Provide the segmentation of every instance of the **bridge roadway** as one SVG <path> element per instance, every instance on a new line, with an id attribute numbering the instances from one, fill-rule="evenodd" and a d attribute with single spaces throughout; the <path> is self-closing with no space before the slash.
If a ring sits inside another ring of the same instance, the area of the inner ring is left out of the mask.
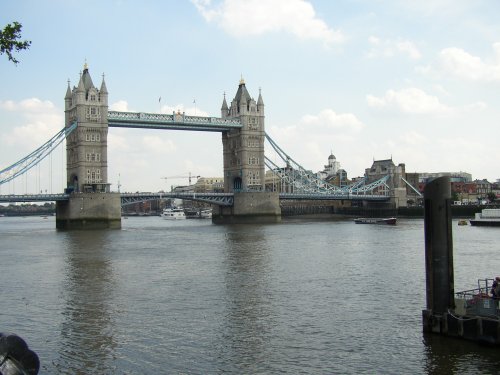
<path id="1" fill-rule="evenodd" d="M 130 112 L 108 111 L 108 127 L 127 128 L 165 129 L 174 130 L 186 130 L 201 131 L 222 132 L 241 128 L 242 125 L 239 119 L 227 119 L 214 117 L 192 116 L 188 116 L 183 113 L 164 114 L 135 112 Z"/>
<path id="2" fill-rule="evenodd" d="M 174 198 L 179 199 L 198 201 L 223 206 L 232 206 L 234 201 L 234 193 L 121 193 L 121 205 L 123 206 L 149 200 Z M 316 194 L 294 193 L 279 193 L 280 200 L 346 200 L 387 201 L 391 197 L 384 195 L 361 195 L 349 193 L 341 194 Z M 0 195 L 0 203 L 29 202 L 37 202 L 64 201 L 69 199 L 70 194 L 36 194 L 14 195 Z"/>

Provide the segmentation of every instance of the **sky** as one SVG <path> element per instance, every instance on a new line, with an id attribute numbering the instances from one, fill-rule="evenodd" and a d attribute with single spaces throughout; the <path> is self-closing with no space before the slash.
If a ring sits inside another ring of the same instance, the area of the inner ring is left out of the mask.
<path id="1" fill-rule="evenodd" d="M 22 38 L 32 41 L 30 48 L 15 55 L 20 62 L 16 65 L 0 54 L 0 169 L 12 164 L 37 148 L 64 127 L 64 98 L 69 80 L 71 87 L 77 84 L 85 61 L 95 85 L 99 89 L 104 73 L 111 110 L 170 113 L 179 110 L 191 115 L 219 116 L 224 93 L 231 101 L 243 76 L 250 95 L 257 99 L 260 89 L 265 105 L 265 128 L 272 139 L 302 166 L 315 172 L 322 170 L 332 152 L 350 178 L 361 176 L 374 160 L 392 159 L 396 165 L 404 162 L 407 172 L 468 172 L 475 179 L 488 179 L 491 183 L 500 178 L 500 3 L 496 0 L 194 0 L 106 0 L 46 0 L 1 0 L 0 5 L 0 28 L 14 21 L 22 23 Z M 188 183 L 187 175 L 210 177 L 222 176 L 222 142 L 220 133 L 109 128 L 108 140 L 108 178 L 113 191 L 159 191 Z M 0 187 L 0 193 L 61 192 L 66 180 L 64 147 L 60 146 L 53 154 L 27 175 Z M 266 145 L 266 156 L 277 162 L 270 146 Z"/>

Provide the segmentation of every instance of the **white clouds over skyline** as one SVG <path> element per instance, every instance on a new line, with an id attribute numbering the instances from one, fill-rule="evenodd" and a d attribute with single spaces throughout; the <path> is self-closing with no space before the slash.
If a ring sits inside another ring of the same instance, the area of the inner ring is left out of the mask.
<path id="1" fill-rule="evenodd" d="M 44 101 L 37 98 L 29 98 L 18 101 L 8 100 L 4 101 L 0 101 L 0 109 L 9 112 L 14 112 L 16 116 L 22 118 L 23 124 L 12 128 L 10 131 L 4 133 L 1 137 L 6 142 L 11 145 L 19 145 L 28 150 L 33 147 L 39 147 L 64 127 L 64 112 L 59 109 L 50 101 L 46 100 Z"/>
<path id="2" fill-rule="evenodd" d="M 370 49 L 367 54 L 367 58 L 389 58 L 393 57 L 397 55 L 403 55 L 407 57 L 412 60 L 417 60 L 421 58 L 421 54 L 414 42 L 407 40 L 402 39 L 392 40 L 387 39 L 383 40 L 377 37 L 372 35 L 367 39 L 370 45 Z"/>
<path id="3" fill-rule="evenodd" d="M 492 82 L 500 82 L 500 42 L 498 42 L 493 44 L 493 50 L 494 54 L 493 58 L 488 61 L 483 61 L 481 57 L 472 55 L 461 48 L 451 47 L 443 49 L 439 55 L 439 60 L 442 68 L 445 72 L 462 79 L 471 81 Z"/>
<path id="4" fill-rule="evenodd" d="M 257 36 L 272 32 L 287 32 L 303 40 L 312 39 L 321 40 L 327 45 L 342 43 L 346 39 L 342 32 L 329 27 L 326 22 L 317 17 L 313 6 L 310 2 L 303 0 L 225 0 L 215 5 L 209 0 L 191 0 L 207 22 L 215 22 L 228 34 L 236 37 Z"/>
<path id="5" fill-rule="evenodd" d="M 306 114 L 301 119 L 301 127 L 310 129 L 313 128 L 318 131 L 332 131 L 337 130 L 337 131 L 358 132 L 364 127 L 363 123 L 354 115 L 350 113 L 338 114 L 333 109 L 325 109 L 320 111 L 317 115 Z"/>
<path id="6" fill-rule="evenodd" d="M 428 114 L 439 115 L 450 115 L 455 111 L 451 108 L 441 103 L 438 97 L 428 94 L 422 90 L 414 87 L 398 90 L 391 90 L 393 89 L 387 91 L 382 97 L 378 97 L 371 95 L 367 95 L 366 99 L 369 107 L 382 110 L 390 110 L 413 115 L 424 115 Z"/>

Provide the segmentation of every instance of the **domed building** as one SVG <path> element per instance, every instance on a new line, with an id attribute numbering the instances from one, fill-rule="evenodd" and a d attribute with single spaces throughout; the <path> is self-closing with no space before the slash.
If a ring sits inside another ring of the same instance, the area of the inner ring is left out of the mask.
<path id="1" fill-rule="evenodd" d="M 328 182 L 338 186 L 344 186 L 348 183 L 347 176 L 347 172 L 341 168 L 340 162 L 338 162 L 334 154 L 332 152 L 328 158 L 328 164 L 324 166 L 324 170 L 317 173 L 318 177 Z"/>
<path id="2" fill-rule="evenodd" d="M 337 161 L 335 156 L 334 156 L 332 152 L 328 158 L 328 164 L 324 166 L 323 174 L 324 173 L 325 173 L 327 178 L 333 176 L 335 176 L 340 168 L 340 162 Z"/>

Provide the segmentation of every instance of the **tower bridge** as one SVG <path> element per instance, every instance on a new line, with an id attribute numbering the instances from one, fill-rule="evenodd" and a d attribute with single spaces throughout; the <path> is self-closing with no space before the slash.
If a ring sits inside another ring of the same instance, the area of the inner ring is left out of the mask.
<path id="1" fill-rule="evenodd" d="M 369 184 L 360 183 L 341 188 L 329 184 L 313 176 L 282 150 L 265 132 L 265 106 L 260 90 L 257 102 L 250 96 L 243 79 L 240 80 L 236 94 L 229 106 L 224 95 L 220 117 L 192 116 L 177 112 L 171 114 L 109 111 L 107 87 L 103 76 L 99 90 L 94 85 L 86 63 L 77 85 L 72 88 L 68 82 L 65 98 L 65 126 L 55 137 L 23 159 L 0 171 L 0 185 L 26 172 L 51 152 L 62 140 L 66 139 L 66 162 L 67 186 L 64 193 L 47 195 L 17 195 L 0 196 L 0 202 L 25 201 L 56 201 L 56 224 L 58 228 L 121 227 L 121 205 L 143 200 L 174 197 L 209 202 L 214 206 L 213 222 L 266 221 L 279 221 L 281 217 L 280 200 L 312 200 L 319 199 L 350 200 L 386 202 L 390 199 L 386 177 Z M 190 194 L 169 193 L 123 194 L 111 192 L 108 180 L 107 140 L 109 127 L 220 132 L 223 148 L 224 193 Z M 265 165 L 294 190 L 292 194 L 265 190 Z M 264 143 L 266 138 L 288 167 L 282 168 L 271 162 L 264 154 Z"/>

